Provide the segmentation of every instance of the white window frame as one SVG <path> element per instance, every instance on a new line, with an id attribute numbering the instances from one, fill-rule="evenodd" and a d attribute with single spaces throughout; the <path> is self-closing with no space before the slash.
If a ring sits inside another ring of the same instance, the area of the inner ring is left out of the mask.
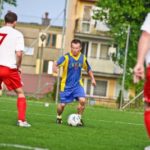
<path id="1" fill-rule="evenodd" d="M 102 79 L 99 80 L 98 81 L 103 81 L 106 82 L 106 96 L 101 96 L 99 95 L 99 96 L 96 95 L 92 95 L 96 97 L 102 97 L 102 98 L 107 98 L 108 97 L 109 81 L 108 80 L 102 80 Z M 94 87 L 92 86 L 93 87 L 93 92 L 94 92 Z M 96 80 L 97 81 L 97 80 Z"/>
<path id="2" fill-rule="evenodd" d="M 91 20 L 92 20 L 92 16 L 91 18 L 90 21 L 86 21 L 82 19 L 82 21 L 81 21 L 81 31 L 85 33 L 90 33 L 91 32 Z M 85 24 L 89 24 L 89 30 L 88 31 L 83 31 L 83 24 L 85 23 Z M 83 13 L 82 16 L 84 15 L 84 8 L 89 6 L 89 5 L 85 5 L 83 6 Z M 91 11 L 92 11 L 92 7 L 91 7 Z M 82 18 L 84 18 L 82 17 Z"/>
<path id="3" fill-rule="evenodd" d="M 91 57 L 92 49 L 92 44 L 97 44 L 97 50 L 96 59 L 100 59 L 98 57 L 100 53 L 100 49 L 99 51 L 100 47 L 100 43 L 96 42 L 94 42 L 90 41 L 89 43 L 89 47 L 88 56 L 89 58 L 94 58 L 92 57 Z"/>
<path id="4" fill-rule="evenodd" d="M 102 50 L 101 47 L 103 45 L 108 45 L 109 47 L 109 44 L 107 43 L 101 42 L 100 45 L 100 49 L 98 57 L 98 59 L 102 59 L 103 60 L 100 56 L 101 50 Z M 109 57 L 109 48 L 108 50 L 108 54 L 107 54 Z M 110 58 L 106 59 L 105 60 L 110 60 Z"/>
<path id="5" fill-rule="evenodd" d="M 102 79 L 99 80 L 98 81 L 103 81 L 106 82 L 106 96 L 100 96 L 100 95 L 93 95 L 94 92 L 94 87 L 92 85 L 90 86 L 90 95 L 87 95 L 87 96 L 91 96 L 91 97 L 93 96 L 94 97 L 108 98 L 109 81 L 108 80 L 102 80 Z M 87 89 L 87 82 L 88 82 L 88 80 L 91 80 L 89 78 L 84 78 L 84 89 L 85 89 L 85 93 L 87 93 L 86 89 Z M 97 80 L 96 81 L 97 81 Z"/>
<path id="6" fill-rule="evenodd" d="M 102 59 L 101 59 L 100 55 L 101 51 L 101 45 L 108 45 L 109 47 L 109 44 L 104 42 L 99 42 L 89 41 L 89 48 L 87 56 L 90 58 L 93 58 L 91 57 L 92 49 L 92 44 L 95 43 L 97 44 L 97 54 L 96 59 L 99 60 L 104 60 Z M 109 58 L 105 60 L 110 60 L 110 58 Z M 109 50 L 108 52 L 108 57 L 109 55 Z"/>

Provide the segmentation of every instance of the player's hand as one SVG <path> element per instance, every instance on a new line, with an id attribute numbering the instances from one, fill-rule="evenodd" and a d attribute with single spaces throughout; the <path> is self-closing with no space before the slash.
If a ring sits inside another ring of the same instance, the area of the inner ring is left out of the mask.
<path id="1" fill-rule="evenodd" d="M 91 79 L 93 80 L 91 82 L 93 86 L 96 86 L 96 82 L 95 79 Z"/>
<path id="2" fill-rule="evenodd" d="M 134 70 L 133 79 L 134 83 L 138 83 L 140 80 L 144 79 L 144 65 L 136 64 L 135 68 L 134 66 Z"/>
<path id="3" fill-rule="evenodd" d="M 58 73 L 58 69 L 57 64 L 55 61 L 53 64 L 53 69 L 52 67 L 53 73 Z"/>
<path id="4" fill-rule="evenodd" d="M 21 74 L 22 73 L 22 69 L 21 68 L 17 68 L 19 73 Z"/>

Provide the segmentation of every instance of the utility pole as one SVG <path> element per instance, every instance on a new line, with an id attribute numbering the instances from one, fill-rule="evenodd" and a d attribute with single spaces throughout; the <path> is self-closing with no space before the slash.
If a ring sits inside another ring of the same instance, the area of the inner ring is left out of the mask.
<path id="1" fill-rule="evenodd" d="M 43 52 L 45 45 L 46 37 L 47 39 L 46 33 L 42 33 L 39 38 L 41 39 L 38 39 L 42 42 L 39 44 L 39 46 L 41 49 L 39 55 L 40 62 L 39 67 L 39 71 L 38 82 L 38 86 L 36 87 L 38 87 L 36 91 L 36 94 L 39 94 L 41 87 L 41 79 L 42 71 L 43 57 Z"/>
<path id="2" fill-rule="evenodd" d="M 65 36 L 66 22 L 66 14 L 67 4 L 67 0 L 65 0 L 64 16 L 63 23 L 62 37 L 61 46 L 61 55 L 63 55 L 64 49 L 64 40 Z M 57 84 L 56 93 L 55 102 L 57 105 L 58 101 L 59 93 L 60 79 L 60 68 L 58 73 L 57 80 Z"/>
<path id="3" fill-rule="evenodd" d="M 130 25 L 128 26 L 127 35 L 126 43 L 125 54 L 124 64 L 123 73 L 122 85 L 121 90 L 121 96 L 120 105 L 120 109 L 122 109 L 122 106 L 124 97 L 124 93 L 125 87 L 124 89 L 125 81 L 126 70 L 127 60 L 128 48 L 129 44 L 130 30 Z"/>

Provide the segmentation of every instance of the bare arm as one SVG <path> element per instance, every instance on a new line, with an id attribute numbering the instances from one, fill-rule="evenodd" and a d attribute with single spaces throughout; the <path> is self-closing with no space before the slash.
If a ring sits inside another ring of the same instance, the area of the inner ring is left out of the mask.
<path id="1" fill-rule="evenodd" d="M 16 51 L 16 58 L 17 62 L 16 60 L 17 69 L 20 70 L 21 65 L 22 61 L 22 57 L 23 53 L 22 51 Z"/>
<path id="2" fill-rule="evenodd" d="M 53 73 L 58 73 L 58 68 L 59 68 L 56 61 L 55 63 L 54 61 L 53 65 L 53 69 L 52 67 Z"/>
<path id="3" fill-rule="evenodd" d="M 148 51 L 150 47 L 150 34 L 147 32 L 143 31 L 140 38 L 138 45 L 138 52 L 137 63 L 135 67 L 134 68 L 134 82 L 136 83 L 140 80 L 144 78 L 144 64 L 145 56 Z"/>
<path id="4" fill-rule="evenodd" d="M 96 82 L 92 71 L 90 69 L 88 72 L 89 77 L 90 75 L 91 81 L 93 86 L 96 86 Z"/>
<path id="5" fill-rule="evenodd" d="M 138 55 L 137 64 L 144 65 L 145 56 L 147 52 L 150 47 L 150 34 L 147 32 L 143 31 L 140 38 L 138 45 Z"/>

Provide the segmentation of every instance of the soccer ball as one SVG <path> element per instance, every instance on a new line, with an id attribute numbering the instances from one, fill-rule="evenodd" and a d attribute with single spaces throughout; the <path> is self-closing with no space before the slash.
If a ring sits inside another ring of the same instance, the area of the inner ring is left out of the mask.
<path id="1" fill-rule="evenodd" d="M 45 107 L 49 107 L 49 103 L 47 102 L 45 103 L 44 104 Z"/>
<path id="2" fill-rule="evenodd" d="M 68 119 L 67 123 L 68 121 L 68 125 L 73 126 L 77 126 L 81 124 L 81 119 L 79 115 L 77 114 L 73 114 L 69 115 Z"/>

